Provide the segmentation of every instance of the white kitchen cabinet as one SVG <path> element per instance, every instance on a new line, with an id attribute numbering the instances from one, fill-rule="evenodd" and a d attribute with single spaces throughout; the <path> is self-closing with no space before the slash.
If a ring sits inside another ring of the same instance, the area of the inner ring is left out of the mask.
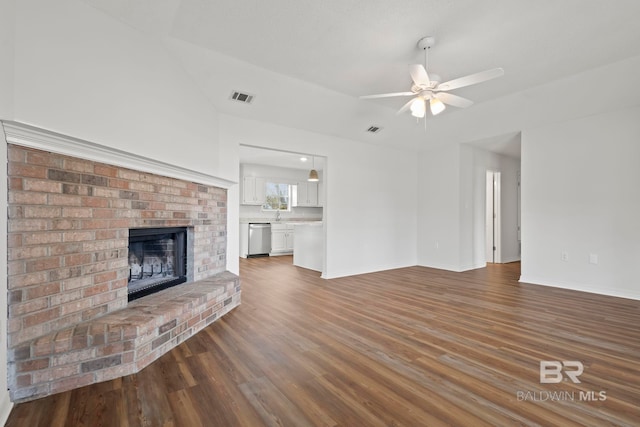
<path id="1" fill-rule="evenodd" d="M 303 182 L 299 182 L 297 186 L 297 206 L 301 206 L 314 207 L 318 206 L 318 182 L 311 182 L 305 181 Z"/>
<path id="2" fill-rule="evenodd" d="M 291 224 L 282 224 L 272 223 L 271 230 L 271 254 L 275 255 L 288 254 L 293 253 L 294 239 L 294 226 Z"/>
<path id="3" fill-rule="evenodd" d="M 294 249 L 294 229 L 292 225 L 291 228 L 287 230 L 286 235 L 285 247 L 287 252 L 291 252 L 292 253 Z"/>
<path id="4" fill-rule="evenodd" d="M 286 248 L 286 230 L 274 230 L 272 227 L 271 238 L 271 253 L 280 253 L 285 252 Z"/>
<path id="5" fill-rule="evenodd" d="M 263 205 L 265 201 L 266 179 L 261 177 L 249 176 L 243 176 L 243 191 L 242 204 L 249 205 Z"/>

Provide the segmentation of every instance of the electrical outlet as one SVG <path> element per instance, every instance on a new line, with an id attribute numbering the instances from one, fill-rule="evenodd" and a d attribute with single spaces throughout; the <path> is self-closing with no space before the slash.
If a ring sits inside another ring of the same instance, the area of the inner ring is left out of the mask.
<path id="1" fill-rule="evenodd" d="M 599 264 L 598 263 L 598 255 L 596 254 L 590 254 L 589 257 L 589 263 L 595 265 Z"/>
<path id="2" fill-rule="evenodd" d="M 569 258 L 569 256 L 567 252 L 562 252 L 561 255 L 561 260 L 565 262 L 568 262 Z"/>

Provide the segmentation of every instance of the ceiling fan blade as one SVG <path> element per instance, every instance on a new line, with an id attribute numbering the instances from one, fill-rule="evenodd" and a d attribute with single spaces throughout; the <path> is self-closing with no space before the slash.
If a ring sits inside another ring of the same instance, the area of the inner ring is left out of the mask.
<path id="1" fill-rule="evenodd" d="M 413 92 L 398 92 L 396 93 L 391 93 L 379 94 L 360 96 L 360 99 L 368 99 L 383 98 L 390 97 L 407 96 L 411 96 L 416 94 Z"/>
<path id="2" fill-rule="evenodd" d="M 472 105 L 474 101 L 452 94 L 443 92 L 441 93 L 437 93 L 432 96 L 446 104 L 461 108 L 466 108 Z"/>
<path id="3" fill-rule="evenodd" d="M 463 77 L 439 84 L 435 89 L 441 91 L 447 90 L 451 90 L 475 84 L 479 83 L 499 77 L 504 75 L 504 70 L 500 68 L 493 69 L 477 73 Z"/>
<path id="4" fill-rule="evenodd" d="M 399 115 L 403 113 L 408 110 L 415 99 L 417 99 L 417 97 L 411 99 L 400 108 L 396 113 L 396 115 Z"/>
<path id="5" fill-rule="evenodd" d="M 430 87 L 430 80 L 427 72 L 424 66 L 420 64 L 411 64 L 409 67 L 410 74 L 414 83 L 418 86 L 425 87 Z"/>

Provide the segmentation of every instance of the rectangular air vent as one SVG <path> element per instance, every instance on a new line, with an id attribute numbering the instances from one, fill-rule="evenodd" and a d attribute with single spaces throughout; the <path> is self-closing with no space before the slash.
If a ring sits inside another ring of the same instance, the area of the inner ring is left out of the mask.
<path id="1" fill-rule="evenodd" d="M 233 91 L 230 98 L 232 100 L 244 103 L 251 103 L 254 98 L 254 95 L 249 94 L 236 91 Z"/>
<path id="2" fill-rule="evenodd" d="M 381 131 L 382 129 L 383 128 L 378 126 L 372 125 L 367 130 L 367 132 L 373 133 L 377 133 Z"/>

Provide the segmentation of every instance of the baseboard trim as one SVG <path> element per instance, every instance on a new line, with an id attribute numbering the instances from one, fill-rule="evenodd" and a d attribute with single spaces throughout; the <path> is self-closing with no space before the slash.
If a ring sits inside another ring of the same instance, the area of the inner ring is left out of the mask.
<path id="1" fill-rule="evenodd" d="M 486 267 L 486 264 L 470 264 L 462 266 L 458 266 L 443 264 L 418 264 L 418 266 L 443 270 L 455 272 L 462 272 L 482 268 Z"/>
<path id="2" fill-rule="evenodd" d="M 587 287 L 583 284 L 558 281 L 536 277 L 521 275 L 519 282 L 551 287 L 555 288 L 564 289 L 590 293 L 601 295 L 627 299 L 640 300 L 640 294 L 636 294 L 631 292 L 620 291 L 615 289 L 591 288 Z"/>

